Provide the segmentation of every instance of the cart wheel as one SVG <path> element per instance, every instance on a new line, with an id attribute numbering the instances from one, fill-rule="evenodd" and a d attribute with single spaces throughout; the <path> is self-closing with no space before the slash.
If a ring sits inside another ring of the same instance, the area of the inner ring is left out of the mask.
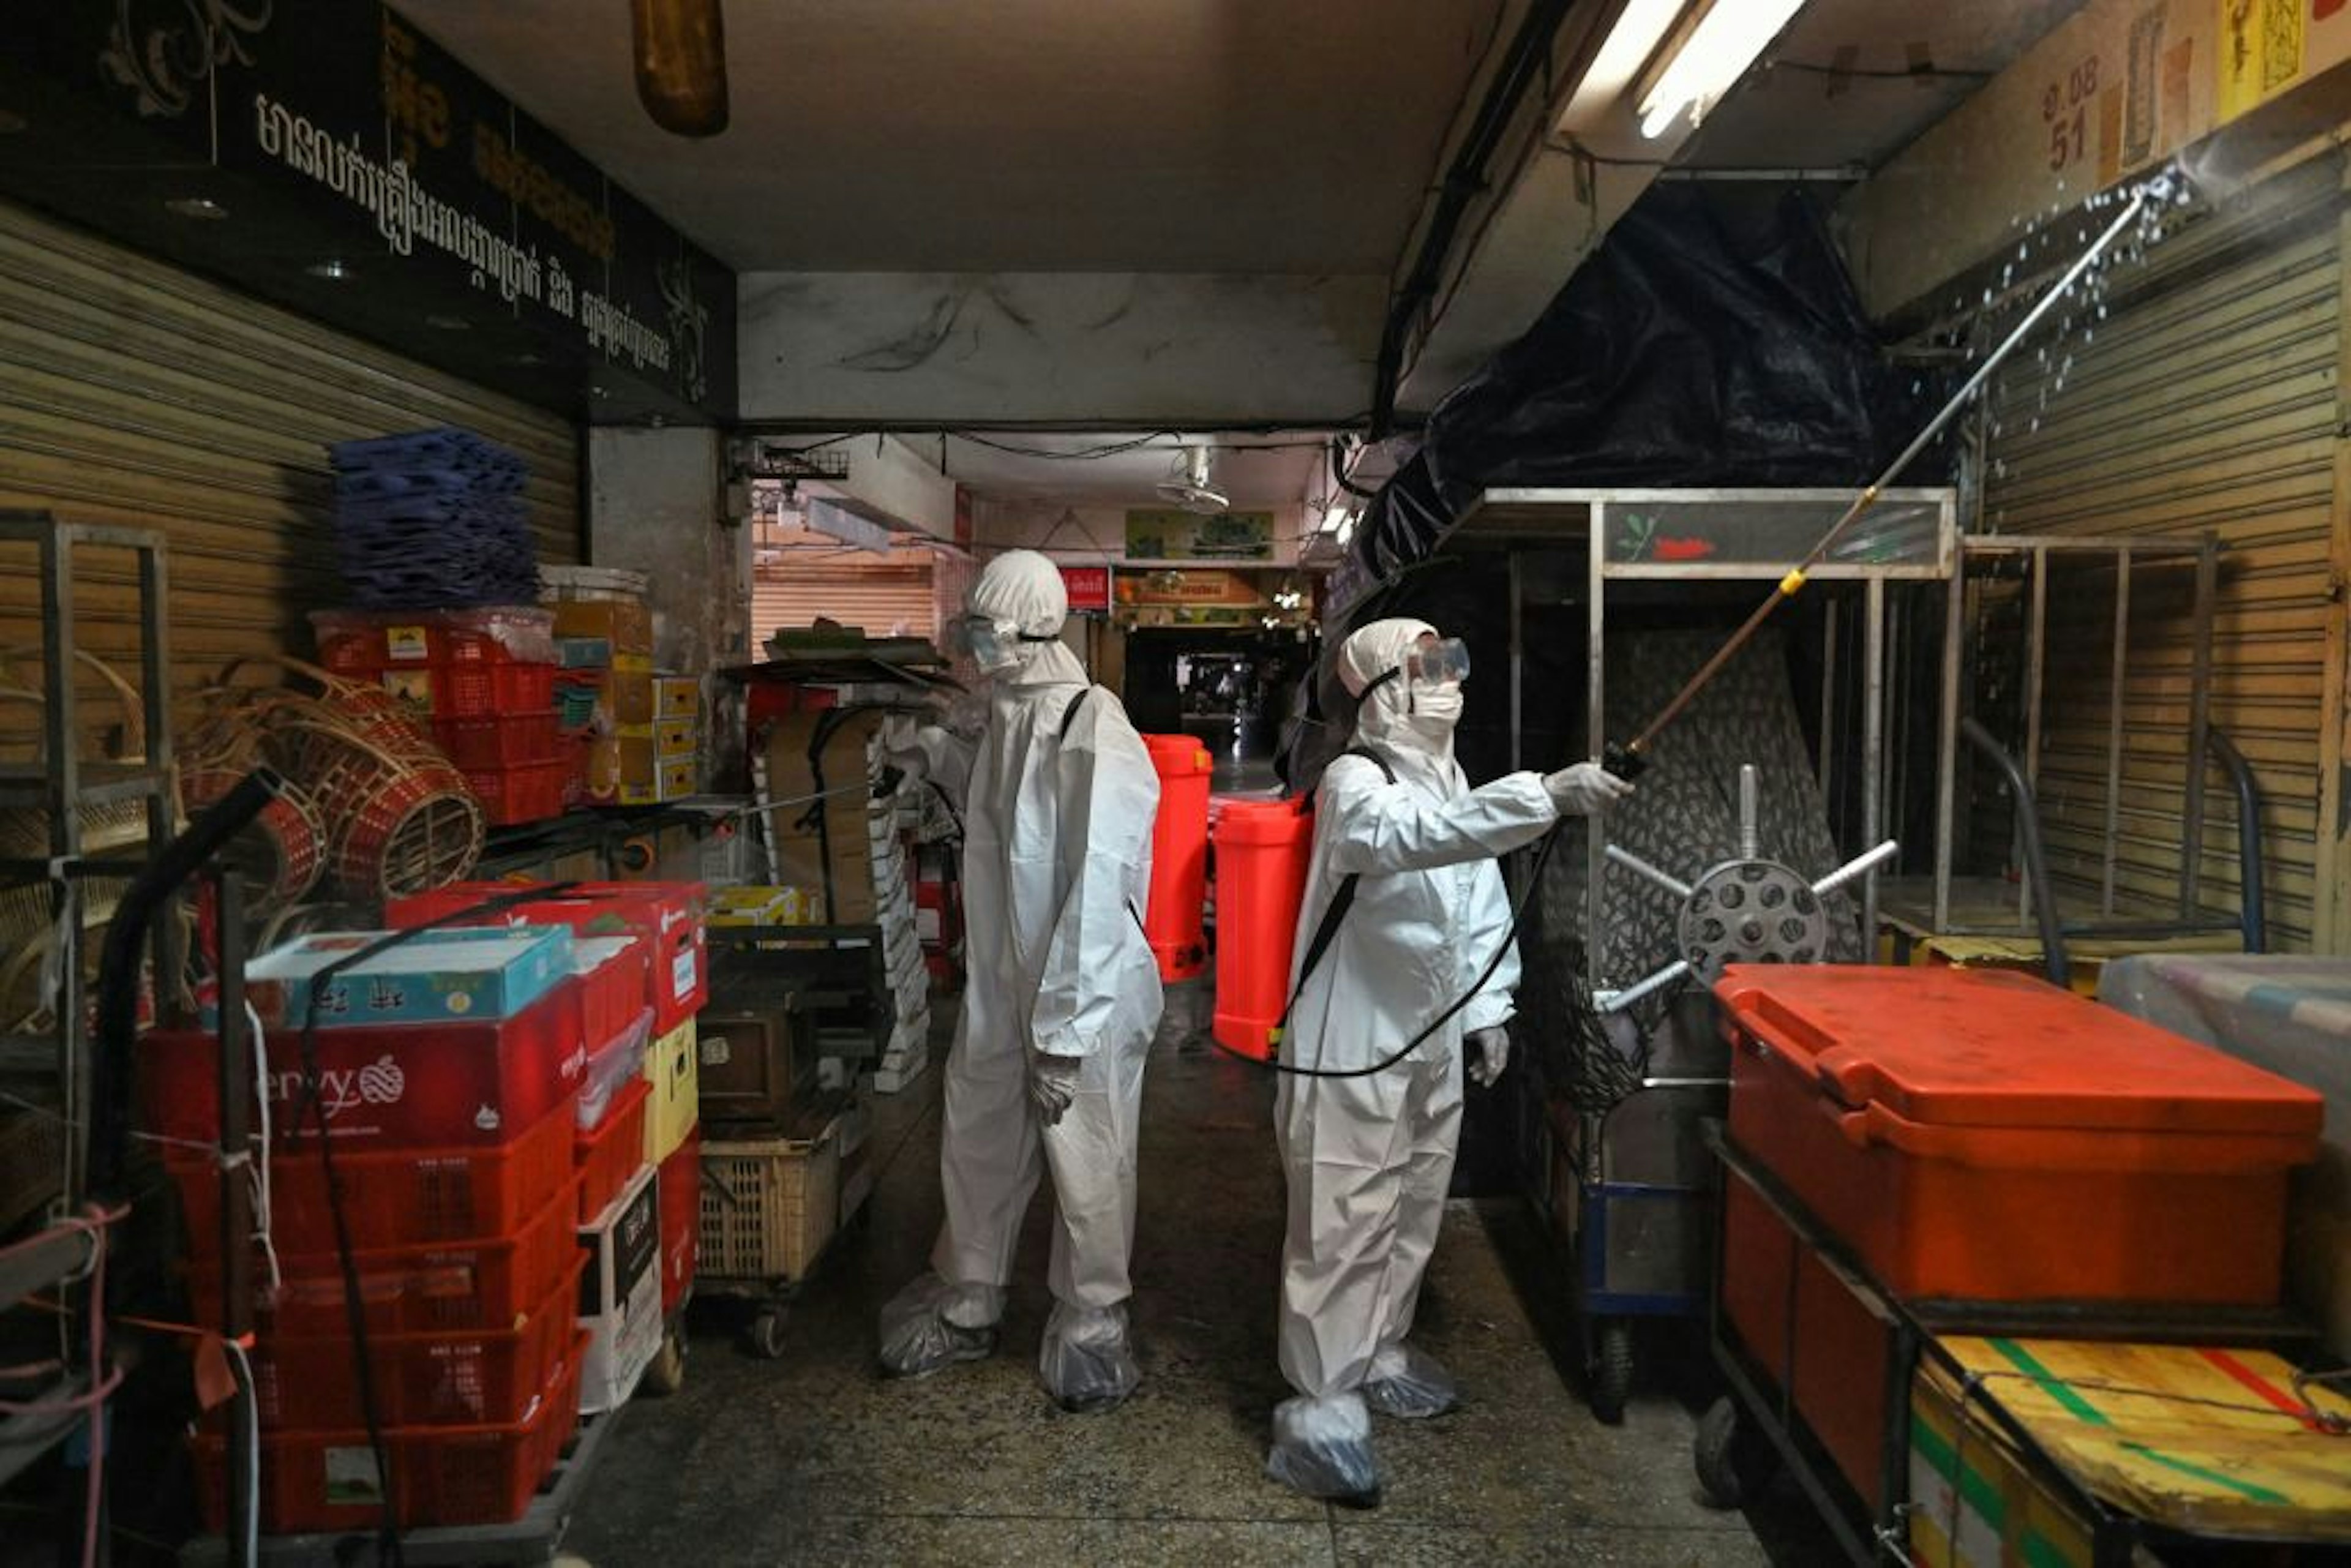
<path id="1" fill-rule="evenodd" d="M 761 1359 L 773 1360 L 780 1357 L 785 1352 L 788 1311 L 781 1303 L 760 1308 L 751 1325 L 749 1343 L 752 1352 Z"/>
<path id="2" fill-rule="evenodd" d="M 1725 1510 L 1738 1508 L 1771 1478 L 1775 1458 L 1743 1420 L 1734 1401 L 1726 1396 L 1715 1401 L 1701 1419 L 1694 1441 L 1694 1468 L 1707 1503 Z"/>
<path id="3" fill-rule="evenodd" d="M 661 1347 L 655 1357 L 648 1365 L 641 1380 L 642 1391 L 651 1396 L 660 1397 L 674 1395 L 682 1386 L 685 1370 L 686 1349 L 681 1329 L 674 1326 L 665 1329 Z"/>
<path id="4" fill-rule="evenodd" d="M 1588 1403 L 1595 1417 L 1604 1425 L 1621 1425 L 1636 1368 L 1632 1324 L 1625 1319 L 1607 1319 L 1598 1325 L 1594 1359 L 1589 1374 Z"/>

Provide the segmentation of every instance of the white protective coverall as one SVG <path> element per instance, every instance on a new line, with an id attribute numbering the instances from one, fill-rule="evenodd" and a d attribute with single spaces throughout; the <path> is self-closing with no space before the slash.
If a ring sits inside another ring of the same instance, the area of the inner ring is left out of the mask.
<path id="1" fill-rule="evenodd" d="M 1451 729 L 1459 691 L 1416 695 L 1408 677 L 1382 680 L 1432 628 L 1416 620 L 1386 620 L 1363 626 L 1342 643 L 1336 667 L 1350 695 L 1359 698 L 1354 743 L 1378 753 L 1396 776 L 1391 784 L 1373 760 L 1345 754 L 1331 761 L 1320 782 L 1310 872 L 1293 954 L 1292 986 L 1322 913 L 1348 873 L 1361 873 L 1356 896 L 1330 946 L 1298 992 L 1280 1054 L 1290 1067 L 1341 1070 L 1367 1066 L 1395 1052 L 1472 986 L 1501 946 L 1509 948 L 1485 988 L 1409 1055 L 1388 1070 L 1359 1078 L 1281 1077 L 1275 1113 L 1289 1198 L 1279 1319 L 1279 1365 L 1300 1396 L 1278 1406 L 1269 1474 L 1312 1496 L 1374 1502 L 1380 1484 L 1365 1401 L 1392 1415 L 1436 1415 L 1454 1404 L 1450 1377 L 1429 1358 L 1405 1346 L 1450 1183 L 1463 1105 L 1463 1038 L 1510 1019 L 1520 969 L 1497 856 L 1536 840 L 1560 814 L 1542 775 L 1519 771 L 1471 790 L 1453 756 Z"/>
<path id="2" fill-rule="evenodd" d="M 973 586 L 971 612 L 1019 624 L 1018 664 L 993 677 L 985 728 L 975 747 L 933 729 L 919 738 L 932 779 L 962 798 L 967 977 L 956 1036 L 946 1065 L 941 1162 L 946 1216 L 927 1274 L 883 1310 L 882 1357 L 888 1371 L 912 1376 L 990 1352 L 1023 1218 L 1044 1170 L 1050 1169 L 1057 1207 L 1048 1284 L 1056 1301 L 1040 1352 L 1039 1373 L 1050 1394 L 1070 1408 L 1103 1408 L 1126 1396 L 1140 1380 L 1125 1321 L 1135 1207 L 1138 1115 L 1146 1056 L 1162 1009 L 1161 982 L 1139 921 L 1148 888 L 1158 781 L 1147 752 L 1114 695 L 1090 687 L 1082 665 L 1057 638 L 1067 607 L 1059 570 L 1034 551 L 997 557 Z M 1032 1078 L 1043 1073 L 1068 1106 L 1050 1126 L 1032 1098 Z"/>

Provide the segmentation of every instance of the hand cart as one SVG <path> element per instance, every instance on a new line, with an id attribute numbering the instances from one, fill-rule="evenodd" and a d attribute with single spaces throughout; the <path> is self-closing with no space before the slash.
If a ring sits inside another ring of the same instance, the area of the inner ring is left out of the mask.
<path id="1" fill-rule="evenodd" d="M 1903 1301 L 1885 1287 L 1774 1176 L 1710 1124 L 1704 1137 L 1719 1160 L 1723 1194 L 1719 1268 L 1709 1320 L 1712 1354 L 1730 1390 L 1703 1416 L 1693 1445 L 1696 1474 L 1709 1502 L 1735 1508 L 1784 1466 L 1820 1516 L 1842 1554 L 1855 1564 L 1952 1561 L 1947 1554 L 1922 1559 L 1912 1552 L 1913 1381 L 1928 1367 L 1963 1389 L 1977 1383 L 1938 1335 L 2264 1346 L 2307 1355 L 2309 1332 L 2278 1309 Z M 2102 1501 L 2059 1465 L 2034 1435 L 1991 1399 L 1978 1404 L 2040 1489 L 2079 1524 L 2091 1568 L 2147 1561 L 2136 1552 L 2211 1551 L 2215 1537 L 2168 1530 Z M 2301 1542 L 2270 1539 L 2265 1544 L 2289 1553 Z"/>

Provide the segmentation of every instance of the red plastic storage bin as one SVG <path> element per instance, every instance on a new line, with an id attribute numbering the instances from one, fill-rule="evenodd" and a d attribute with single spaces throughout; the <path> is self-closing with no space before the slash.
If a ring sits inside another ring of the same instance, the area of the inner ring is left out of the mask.
<path id="1" fill-rule="evenodd" d="M 550 663 L 452 663 L 434 665 L 433 684 L 434 716 L 439 720 L 487 718 L 554 712 L 556 665 Z"/>
<path id="2" fill-rule="evenodd" d="M 336 1151 L 335 1174 L 354 1248 L 364 1249 L 455 1241 L 517 1231 L 569 1186 L 572 1176 L 573 1108 L 569 1098 L 507 1145 Z M 271 1234 L 281 1253 L 329 1253 L 337 1246 L 324 1175 L 315 1142 L 278 1149 L 271 1166 Z M 217 1237 L 222 1174 L 214 1159 L 172 1150 L 164 1163 L 180 1192 L 191 1236 L 207 1240 Z"/>
<path id="3" fill-rule="evenodd" d="M 1729 1133 L 1896 1293 L 1920 1298 L 2270 1305 L 2279 1295 L 2288 1171 L 2315 1156 L 2324 1103 L 2315 1092 L 2029 977 L 1998 971 L 1933 967 L 1733 966 L 1715 988 L 1735 1043 Z"/>
<path id="4" fill-rule="evenodd" d="M 641 1076 L 629 1083 L 596 1128 L 575 1133 L 573 1162 L 580 1176 L 577 1218 L 582 1228 L 590 1224 L 626 1189 L 644 1163 L 644 1124 L 653 1089 Z"/>
<path id="5" fill-rule="evenodd" d="M 316 1037 L 326 1121 L 339 1150 L 505 1144 L 519 1130 L 533 1127 L 577 1092 L 585 1061 L 579 982 L 560 982 L 515 1018 L 496 1021 L 356 1025 L 319 1029 Z M 197 1143 L 217 1139 L 219 1127 L 217 1038 L 203 1030 L 158 1030 L 141 1038 L 136 1056 L 143 1130 Z M 315 1138 L 317 1122 L 303 1107 L 299 1030 L 274 1030 L 267 1040 L 275 1135 L 291 1145 Z"/>
<path id="6" fill-rule="evenodd" d="M 647 943 L 629 933 L 622 933 L 611 938 L 589 938 L 585 940 L 626 940 L 627 946 L 609 955 L 580 975 L 582 1040 L 592 1052 L 630 1030 L 648 1007 L 647 989 L 650 979 Z"/>
<path id="7" fill-rule="evenodd" d="M 703 915 L 705 889 L 701 883 L 579 883 L 560 893 L 472 921 L 468 924 L 563 925 L 583 936 L 635 933 L 648 939 L 651 971 L 648 998 L 655 1012 L 654 1036 L 664 1035 L 701 1009 L 707 999 L 707 969 Z M 511 883 L 471 882 L 391 901 L 386 907 L 386 925 L 397 928 L 421 924 L 496 897 L 513 895 L 526 889 Z"/>
<path id="8" fill-rule="evenodd" d="M 665 1318 L 676 1312 L 695 1275 L 700 1220 L 700 1133 L 697 1129 L 662 1162 L 658 1170 L 660 1254 L 662 1282 L 662 1310 Z"/>
<path id="9" fill-rule="evenodd" d="M 1270 1036 L 1288 1000 L 1292 949 L 1311 849 L 1313 818 L 1308 802 L 1227 800 L 1222 805 L 1216 831 L 1217 927 L 1214 1037 L 1228 1048 L 1263 1060 L 1271 1054 Z"/>
<path id="10" fill-rule="evenodd" d="M 545 711 L 486 718 L 454 718 L 435 716 L 431 725 L 435 743 L 455 767 L 463 771 L 507 769 L 521 765 L 550 762 L 559 759 L 558 715 L 552 707 Z"/>
<path id="11" fill-rule="evenodd" d="M 369 1348 L 380 1421 L 397 1427 L 509 1425 L 523 1420 L 559 1371 L 578 1333 L 578 1280 L 590 1260 L 579 1252 L 563 1281 L 518 1322 L 455 1333 L 371 1335 Z M 347 1335 L 298 1337 L 262 1333 L 252 1355 L 256 1407 L 265 1428 L 330 1429 L 362 1426 L 352 1342 Z"/>
<path id="12" fill-rule="evenodd" d="M 569 767 L 565 761 L 558 759 L 486 771 L 467 770 L 462 773 L 467 788 L 481 806 L 486 824 L 493 827 L 514 826 L 544 821 L 563 814 Z"/>
<path id="13" fill-rule="evenodd" d="M 1207 818 L 1213 762 L 1205 747 L 1192 737 L 1149 735 L 1142 737 L 1157 775 L 1160 793 L 1152 835 L 1152 872 L 1144 926 L 1163 979 L 1173 983 L 1200 975 L 1206 966 L 1205 909 L 1207 865 Z"/>
<path id="14" fill-rule="evenodd" d="M 564 1279 L 577 1254 L 577 1188 L 568 1186 L 516 1233 L 401 1248 L 356 1249 L 362 1311 L 371 1333 L 436 1333 L 508 1326 L 540 1301 Z M 274 1296 L 258 1302 L 271 1332 L 299 1337 L 331 1336 L 348 1332 L 343 1281 L 337 1254 L 329 1250 L 307 1254 L 281 1253 L 282 1281 Z M 220 1322 L 223 1289 L 216 1259 L 200 1249 L 190 1262 L 188 1279 L 198 1322 Z"/>
<path id="15" fill-rule="evenodd" d="M 586 1335 L 575 1335 L 558 1372 L 527 1419 L 505 1425 L 389 1428 L 383 1434 L 391 1457 L 392 1513 L 401 1529 L 506 1523 L 520 1518 L 577 1429 Z M 383 1500 L 366 1431 L 362 1429 L 263 1435 L 260 1531 L 269 1534 L 374 1530 L 382 1521 Z M 200 1435 L 193 1444 L 207 1526 L 216 1532 L 225 1528 L 226 1443 L 220 1436 Z"/>

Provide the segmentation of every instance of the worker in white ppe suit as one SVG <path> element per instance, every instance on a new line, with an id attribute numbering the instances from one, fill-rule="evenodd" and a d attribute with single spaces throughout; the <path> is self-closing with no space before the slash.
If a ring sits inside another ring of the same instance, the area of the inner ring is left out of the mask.
<path id="1" fill-rule="evenodd" d="M 1049 1282 L 1055 1302 L 1040 1352 L 1039 1373 L 1049 1393 L 1069 1409 L 1104 1409 L 1127 1396 L 1140 1381 L 1125 1314 L 1135 1210 L 1138 1116 L 1146 1055 L 1163 1005 L 1157 970 L 1141 926 L 1159 786 L 1147 752 L 1114 695 L 1090 685 L 1081 664 L 1059 639 L 1067 602 L 1058 568 L 1037 552 L 1013 551 L 990 561 L 970 591 L 963 634 L 989 684 L 987 723 L 976 744 L 930 728 L 892 756 L 961 799 L 967 977 L 957 1033 L 946 1065 L 941 1165 L 946 1216 L 927 1274 L 913 1282 L 882 1313 L 882 1362 L 893 1375 L 918 1375 L 991 1353 L 1023 1218 L 1044 1171 L 1050 1170 L 1056 1207 Z"/>
<path id="2" fill-rule="evenodd" d="M 1280 1368 L 1298 1394 L 1277 1407 L 1268 1473 L 1310 1496 L 1374 1505 L 1382 1483 L 1367 1412 L 1421 1418 L 1450 1410 L 1458 1398 L 1451 1376 L 1407 1341 L 1455 1164 L 1466 1071 L 1489 1086 L 1504 1068 L 1519 967 L 1497 856 L 1536 840 L 1563 814 L 1593 814 L 1631 789 L 1591 762 L 1547 776 L 1520 771 L 1470 789 L 1452 752 L 1468 655 L 1418 620 L 1382 620 L 1353 632 L 1337 652 L 1337 673 L 1357 705 L 1353 748 L 1331 761 L 1320 782 L 1309 877 L 1293 956 L 1293 1007 L 1280 1054 L 1290 1068 L 1339 1071 L 1367 1067 L 1395 1053 L 1469 990 L 1501 949 L 1493 977 L 1412 1052 L 1386 1070 L 1361 1077 L 1282 1076 L 1275 1113 L 1289 1195 L 1278 1334 Z M 1305 962 L 1322 914 L 1350 875 L 1358 877 L 1354 897 L 1318 964 Z"/>

